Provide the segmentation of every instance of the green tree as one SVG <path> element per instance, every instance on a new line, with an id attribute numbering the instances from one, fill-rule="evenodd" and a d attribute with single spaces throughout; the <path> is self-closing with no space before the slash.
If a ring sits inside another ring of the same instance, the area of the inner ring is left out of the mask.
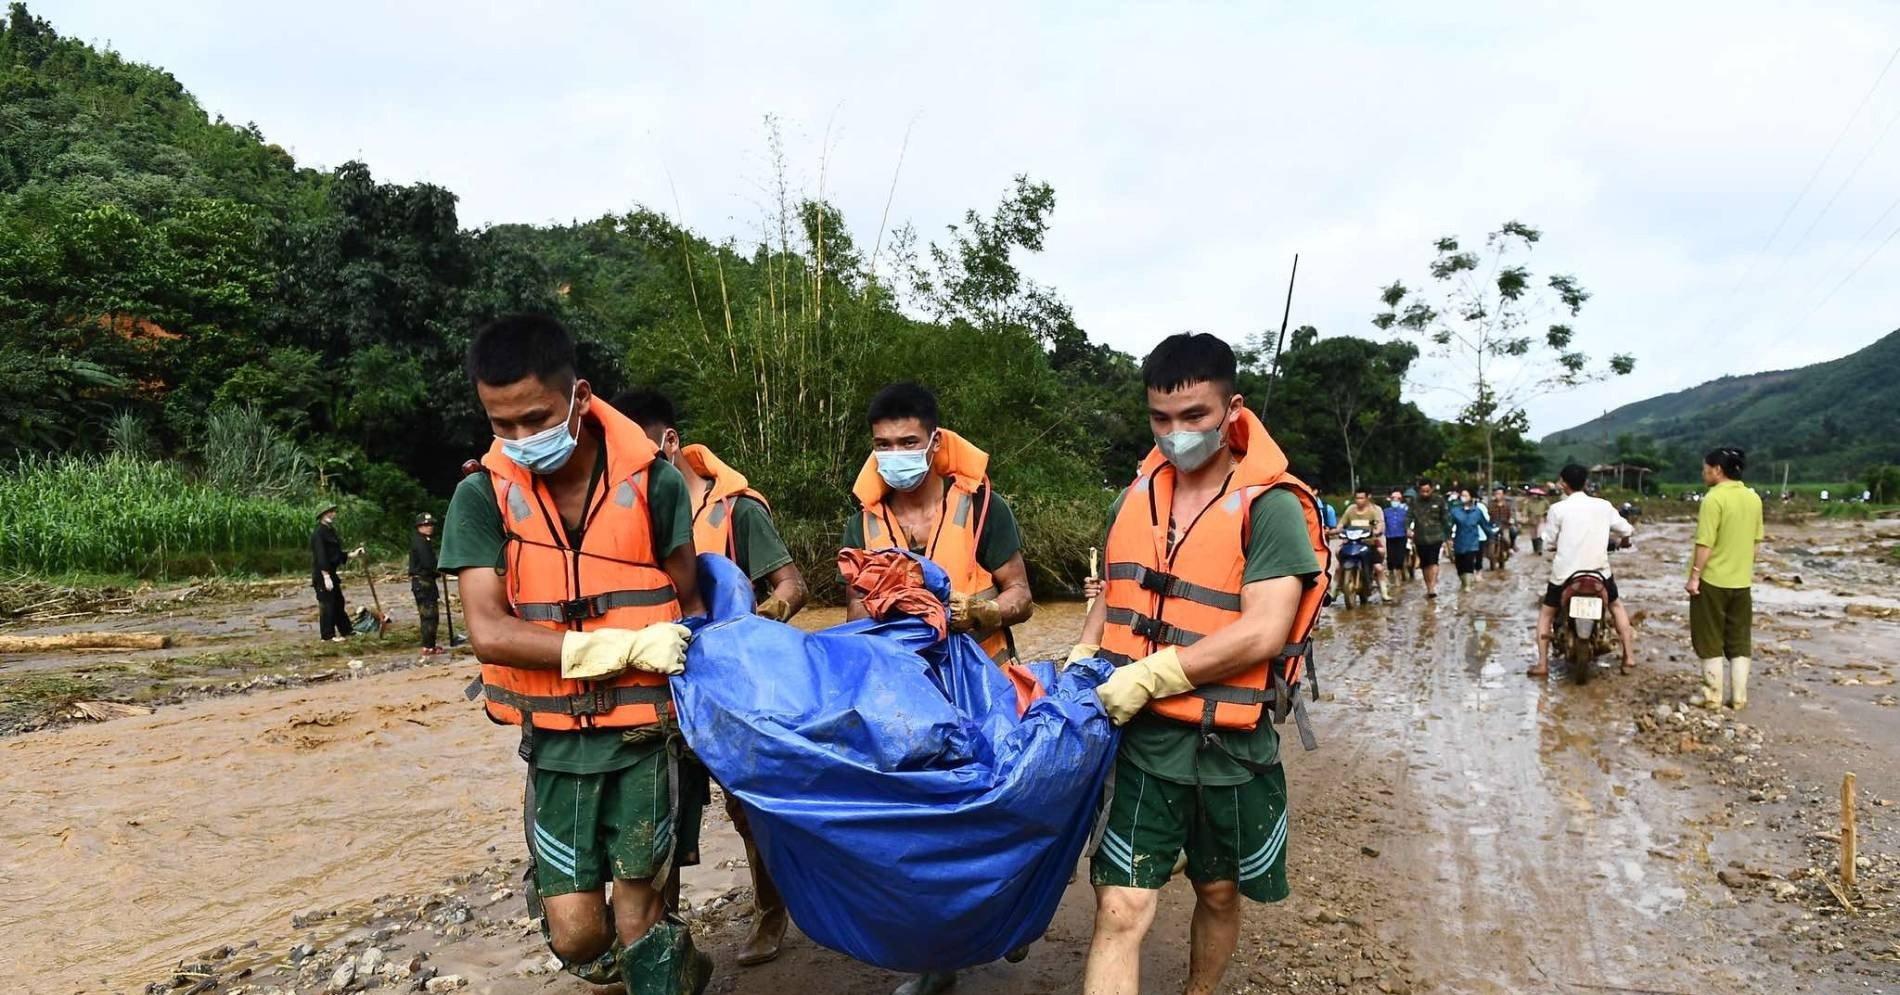
<path id="1" fill-rule="evenodd" d="M 1568 322 L 1578 316 L 1590 295 L 1573 275 L 1553 274 L 1538 282 L 1525 260 L 1543 236 L 1539 230 L 1511 220 L 1486 236 L 1484 252 L 1464 249 L 1456 237 L 1439 238 L 1428 272 L 1432 283 L 1415 290 L 1396 280 L 1380 292 L 1381 309 L 1372 321 L 1381 330 L 1399 329 L 1426 337 L 1435 348 L 1435 354 L 1453 363 L 1466 387 L 1452 388 L 1462 400 L 1457 421 L 1476 428 L 1483 447 L 1480 479 L 1494 479 L 1497 435 L 1506 430 L 1525 431 L 1524 407 L 1531 399 L 1631 372 L 1635 360 L 1627 354 L 1616 354 L 1602 367 L 1592 367 L 1588 356 L 1575 348 L 1575 330 Z"/>

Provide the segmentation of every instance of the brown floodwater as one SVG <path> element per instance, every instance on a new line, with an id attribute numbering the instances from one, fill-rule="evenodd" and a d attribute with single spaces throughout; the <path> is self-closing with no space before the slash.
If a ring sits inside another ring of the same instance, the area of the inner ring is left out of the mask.
<path id="1" fill-rule="evenodd" d="M 384 894 L 434 891 L 455 874 L 479 869 L 520 850 L 520 766 L 514 730 L 490 724 L 462 694 L 474 663 L 464 660 L 334 683 L 190 703 L 135 718 L 24 735 L 0 742 L 0 790 L 9 802 L 0 829 L 0 903 L 0 976 L 45 993 L 139 990 L 183 959 L 218 945 L 254 939 L 273 957 L 304 932 L 291 926 L 295 914 L 366 902 Z M 1082 604 L 1045 604 L 1017 634 L 1020 652 L 1035 658 L 1064 655 L 1081 628 Z M 738 851 L 736 837 L 709 824 L 702 865 L 686 876 L 687 901 L 722 893 L 744 875 L 720 864 Z M 819 628 L 842 620 L 842 609 L 816 609 L 798 617 L 802 627 Z"/>

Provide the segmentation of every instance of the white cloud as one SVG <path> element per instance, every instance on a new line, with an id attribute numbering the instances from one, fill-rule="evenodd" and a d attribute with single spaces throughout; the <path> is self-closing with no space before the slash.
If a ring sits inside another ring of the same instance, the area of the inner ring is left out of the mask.
<path id="1" fill-rule="evenodd" d="M 1537 432 L 1557 429 L 1619 404 L 1728 373 L 1792 366 L 1847 353 L 1898 325 L 1886 289 L 1900 270 L 1900 238 L 1819 310 L 1814 307 L 1900 218 L 1861 235 L 1900 194 L 1900 135 L 1875 144 L 1900 111 L 1900 69 L 1885 81 L 1773 246 L 1761 245 L 1900 40 L 1891 8 L 1870 2 L 1794 7 L 1775 3 L 1362 5 L 1313 17 L 1278 5 L 713 5 L 658 7 L 344 3 L 294 10 L 225 1 L 181 7 L 77 0 L 35 7 L 59 29 L 170 69 L 211 111 L 258 125 L 306 162 L 330 166 L 360 156 L 383 178 L 439 182 L 460 194 L 465 223 L 568 220 L 650 204 L 713 236 L 754 234 L 771 173 L 760 120 L 769 113 L 783 120 L 793 177 L 809 193 L 823 185 L 869 245 L 908 129 L 910 138 L 891 214 L 931 236 L 971 206 L 986 211 L 1019 171 L 1053 183 L 1059 203 L 1047 251 L 1024 268 L 1065 295 L 1092 334 L 1132 352 L 1189 326 L 1237 338 L 1277 323 L 1288 260 L 1303 252 L 1293 318 L 1330 334 L 1369 334 L 1377 287 L 1395 278 L 1421 281 L 1435 236 L 1474 238 L 1509 217 L 1544 228 L 1537 266 L 1576 273 L 1596 295 L 1577 327 L 1588 350 L 1636 354 L 1636 375 L 1531 406 Z M 1869 149 L 1873 153 L 1812 234 L 1796 245 L 1830 195 Z"/>

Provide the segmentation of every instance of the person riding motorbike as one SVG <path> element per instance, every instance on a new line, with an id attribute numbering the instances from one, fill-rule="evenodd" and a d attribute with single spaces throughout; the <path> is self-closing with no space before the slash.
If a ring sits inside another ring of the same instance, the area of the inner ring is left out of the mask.
<path id="1" fill-rule="evenodd" d="M 1547 676 L 1552 629 L 1561 600 L 1563 585 L 1577 572 L 1597 572 L 1605 578 L 1609 604 L 1621 645 L 1621 671 L 1627 674 L 1633 665 L 1633 628 L 1611 572 L 1609 554 L 1612 536 L 1628 537 L 1634 530 L 1608 501 L 1585 494 L 1588 470 L 1579 464 L 1569 464 L 1559 473 L 1565 497 L 1551 506 L 1540 534 L 1552 554 L 1552 565 L 1537 624 L 1537 664 L 1525 673 L 1534 678 Z"/>
<path id="2" fill-rule="evenodd" d="M 1371 533 L 1366 541 L 1373 547 L 1375 582 L 1382 601 L 1389 600 L 1383 534 L 1385 527 L 1385 517 L 1381 509 L 1371 503 L 1368 490 L 1361 489 L 1354 491 L 1354 500 L 1338 517 L 1338 529 L 1360 528 Z M 1346 566 L 1342 561 L 1337 569 L 1338 581 L 1337 590 L 1346 591 Z"/>

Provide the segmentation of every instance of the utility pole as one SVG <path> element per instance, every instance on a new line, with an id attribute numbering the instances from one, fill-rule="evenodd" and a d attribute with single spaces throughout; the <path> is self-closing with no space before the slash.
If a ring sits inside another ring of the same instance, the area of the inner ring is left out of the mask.
<path id="1" fill-rule="evenodd" d="M 1265 421 L 1273 387 L 1278 377 L 1279 360 L 1290 317 L 1291 299 L 1297 274 L 1299 255 L 1295 253 L 1283 310 L 1283 322 L 1275 343 L 1270 369 L 1269 380 L 1264 392 L 1261 410 L 1262 421 Z"/>

